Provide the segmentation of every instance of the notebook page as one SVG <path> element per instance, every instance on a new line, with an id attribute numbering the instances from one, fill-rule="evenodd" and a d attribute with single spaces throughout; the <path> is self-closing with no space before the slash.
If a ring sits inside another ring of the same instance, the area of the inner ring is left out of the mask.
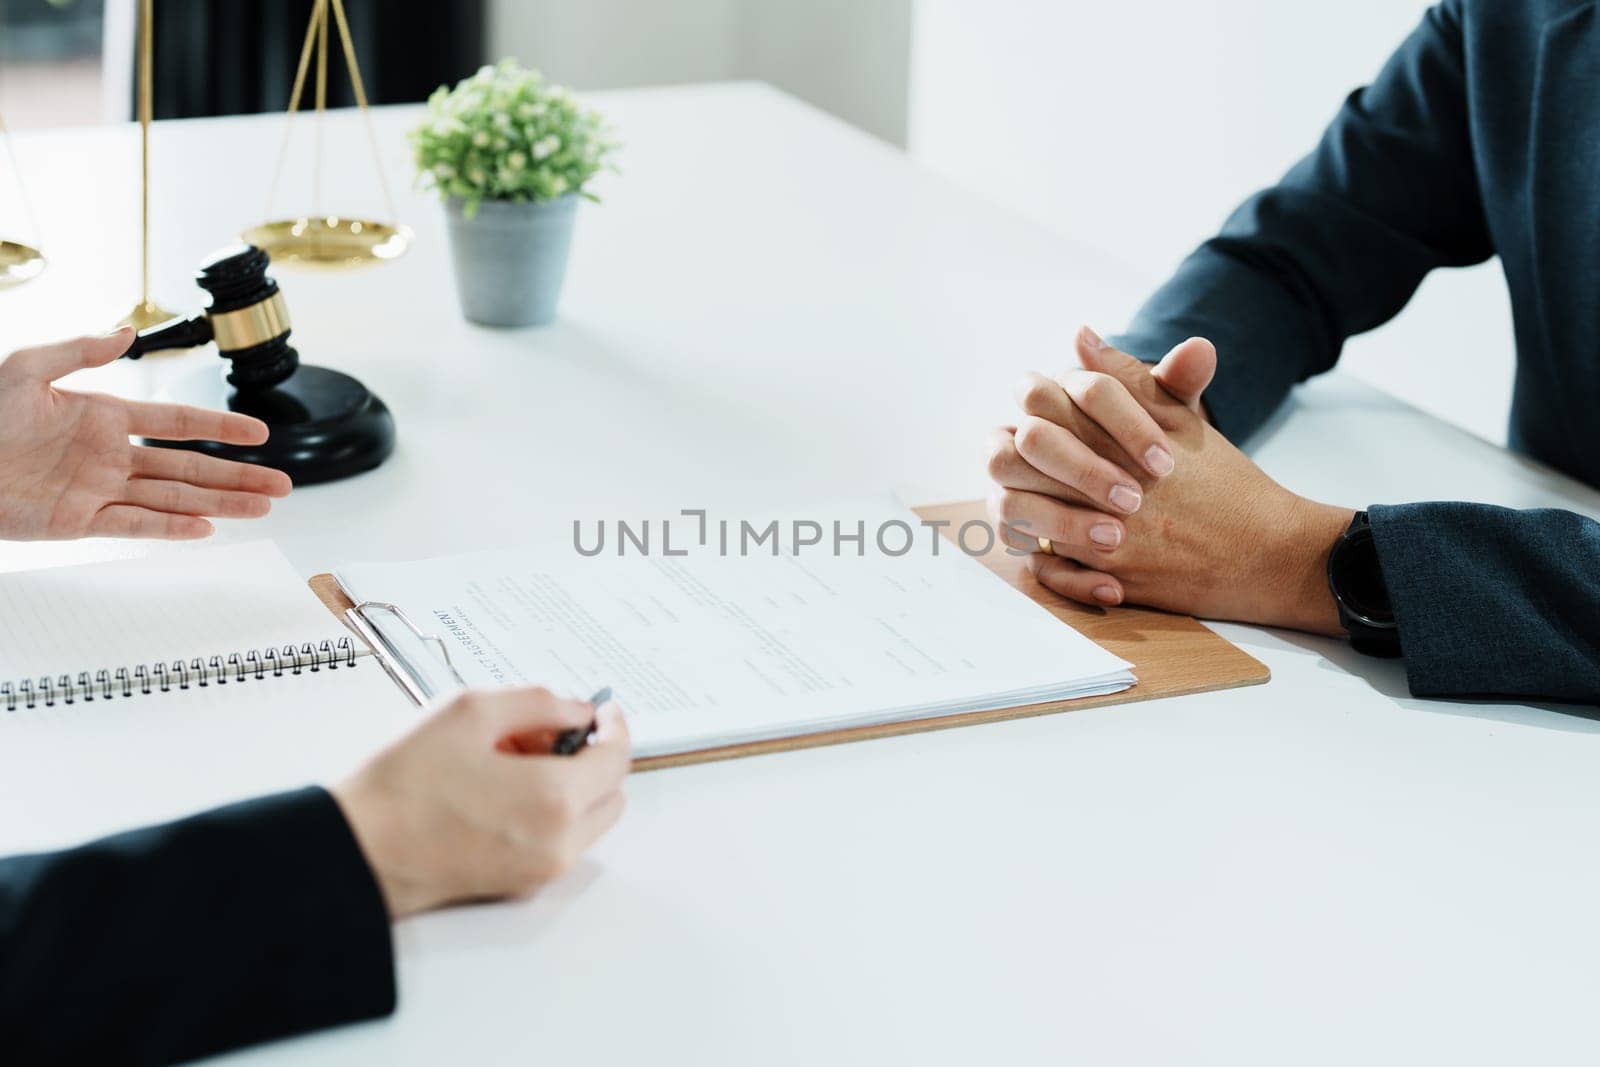
<path id="1" fill-rule="evenodd" d="M 744 555 L 695 550 L 684 556 L 604 554 L 587 559 L 574 549 L 490 552 L 405 564 L 361 564 L 341 567 L 337 577 L 354 598 L 395 602 L 422 628 L 442 633 L 451 647 L 453 660 L 468 685 L 538 684 L 579 696 L 610 685 L 629 712 L 637 752 L 648 755 L 866 723 L 988 709 L 1119 690 L 1133 684 L 1128 665 L 1067 626 L 954 547 L 938 552 L 835 554 L 829 551 Z M 420 672 L 430 674 L 434 691 L 451 684 L 435 658 L 386 615 L 371 619 Z M 896 518 L 916 528 L 916 516 L 875 501 L 835 507 L 836 513 L 875 524 Z"/>
<path id="2" fill-rule="evenodd" d="M 199 546 L 192 551 L 147 558 L 0 575 L 0 683 L 66 675 L 198 658 L 294 645 L 346 638 L 348 632 L 307 588 L 304 581 L 271 541 L 256 542 Z"/>
<path id="3" fill-rule="evenodd" d="M 334 785 L 389 742 L 416 724 L 424 713 L 411 704 L 375 660 L 358 658 L 356 666 L 216 685 L 198 686 L 157 697 L 138 697 L 85 706 L 15 717 L 15 723 L 0 734 L 0 855 L 61 847 L 97 836 L 179 817 L 222 804 L 310 784 Z"/>

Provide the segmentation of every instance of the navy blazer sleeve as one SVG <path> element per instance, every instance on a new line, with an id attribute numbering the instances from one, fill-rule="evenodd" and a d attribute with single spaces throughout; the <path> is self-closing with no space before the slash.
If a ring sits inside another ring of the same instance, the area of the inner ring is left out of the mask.
<path id="1" fill-rule="evenodd" d="M 1484 261 L 1494 252 L 1474 165 L 1461 2 L 1448 0 L 1431 9 L 1371 84 L 1348 97 L 1313 152 L 1273 187 L 1251 198 L 1149 300 L 1116 345 L 1149 362 L 1188 336 L 1207 336 L 1217 345 L 1220 370 L 1204 399 L 1214 423 L 1230 439 L 1241 442 L 1265 421 L 1296 383 L 1332 368 L 1346 338 L 1385 323 L 1404 306 L 1429 270 Z M 1600 703 L 1600 524 L 1560 511 L 1516 512 L 1474 504 L 1438 503 L 1369 509 L 1379 558 L 1396 609 L 1410 686 L 1418 696 L 1483 695 Z"/>
<path id="2" fill-rule="evenodd" d="M 1219 371 L 1205 399 L 1216 428 L 1238 443 L 1266 421 L 1294 384 L 1332 368 L 1347 337 L 1376 327 L 1400 312 L 1430 269 L 1481 262 L 1493 252 L 1474 167 L 1459 3 L 1449 0 L 1429 11 L 1370 86 L 1350 94 L 1311 154 L 1294 166 L 1277 185 L 1252 197 L 1233 213 L 1218 235 L 1193 253 L 1139 311 L 1127 332 L 1111 340 L 1122 350 L 1151 362 L 1188 336 L 1208 336 L 1218 349 Z"/>
<path id="3" fill-rule="evenodd" d="M 1410 688 L 1417 696 L 1500 696 L 1600 704 L 1600 523 L 1560 510 L 1514 510 L 1478 504 L 1444 502 L 1372 507 L 1368 512 L 1381 565 L 1398 621 Z"/>
<path id="4" fill-rule="evenodd" d="M 392 1012 L 395 1002 L 389 921 L 380 890 L 338 805 L 327 792 L 312 788 L 226 807 L 162 826 L 121 834 L 69 850 L 0 860 L 0 1058 L 9 1063 L 160 1064 L 190 1059 L 273 1038 Z"/>

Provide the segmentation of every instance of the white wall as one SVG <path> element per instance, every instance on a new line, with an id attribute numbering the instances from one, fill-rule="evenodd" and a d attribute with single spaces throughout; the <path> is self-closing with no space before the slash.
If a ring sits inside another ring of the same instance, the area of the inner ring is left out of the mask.
<path id="1" fill-rule="evenodd" d="M 736 38 L 740 76 L 768 81 L 896 145 L 906 144 L 913 7 L 911 0 L 740 0 Z"/>
<path id="2" fill-rule="evenodd" d="M 752 79 L 770 82 L 896 144 L 904 144 L 907 107 L 912 0 L 512 0 L 491 0 L 489 26 L 490 53 L 513 56 L 580 90 L 716 80 Z"/>
<path id="3" fill-rule="evenodd" d="M 538 68 L 556 81 L 585 89 L 722 80 L 733 77 L 733 26 L 739 0 L 673 0 L 669 4 L 647 0 L 491 0 L 487 32 L 491 57 L 509 55 Z"/>
<path id="4" fill-rule="evenodd" d="M 1127 5 L 1095 0 L 490 0 L 490 51 L 515 56 L 580 89 L 746 78 L 769 81 L 911 151 L 921 161 L 981 193 L 1123 261 L 1155 285 L 1249 193 L 1271 182 L 1310 147 L 1349 89 L 1368 81 L 1428 6 L 1424 0 L 1344 0 L 1336 5 L 1264 0 L 1151 0 Z M 1397 321 L 1348 345 L 1343 367 L 1492 440 L 1503 440 L 1513 362 L 1509 312 L 1498 266 L 1436 274 Z M 1113 319 L 1094 324 L 1110 332 L 1123 324 Z"/>
<path id="5" fill-rule="evenodd" d="M 1274 180 L 1310 147 L 1347 92 L 1371 77 L 1428 6 L 1421 0 L 1344 0 L 1337 4 L 1284 3 L 1280 0 L 1157 0 L 1121 5 L 1089 0 L 916 0 L 908 145 L 918 160 L 1079 240 L 1110 251 L 1156 282 L 1251 191 Z M 1503 440 L 1512 362 L 1509 310 L 1497 264 L 1434 275 L 1399 320 L 1349 344 L 1343 365 L 1415 403 L 1495 440 Z M 1095 324 L 1110 332 L 1122 323 Z"/>

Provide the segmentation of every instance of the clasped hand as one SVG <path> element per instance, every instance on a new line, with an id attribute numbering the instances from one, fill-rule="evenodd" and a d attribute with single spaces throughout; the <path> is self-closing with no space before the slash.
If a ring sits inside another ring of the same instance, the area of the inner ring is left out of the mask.
<path id="1" fill-rule="evenodd" d="M 997 488 L 989 500 L 990 515 L 1015 550 L 1030 552 L 1029 566 L 1042 584 L 1067 598 L 1090 604 L 1136 603 L 1184 613 L 1327 633 L 1339 633 L 1338 618 L 1324 575 L 1328 553 L 1354 513 L 1307 500 L 1278 485 L 1209 423 L 1200 399 L 1216 370 L 1216 351 L 1206 339 L 1193 338 L 1173 348 L 1154 369 L 1109 346 L 1085 327 L 1075 339 L 1081 367 L 1054 378 L 1031 374 L 1019 385 L 1020 418 L 993 433 L 988 468 Z M 1049 553 L 1036 539 L 1049 539 Z"/>

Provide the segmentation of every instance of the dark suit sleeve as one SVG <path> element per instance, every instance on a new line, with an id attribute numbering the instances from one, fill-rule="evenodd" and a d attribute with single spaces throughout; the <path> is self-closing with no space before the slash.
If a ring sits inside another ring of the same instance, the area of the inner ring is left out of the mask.
<path id="1" fill-rule="evenodd" d="M 1561 510 L 1515 510 L 1468 503 L 1422 503 L 1370 508 L 1369 516 L 1383 573 L 1397 617 L 1410 688 L 1417 696 L 1496 696 L 1600 704 L 1600 523 Z"/>
<path id="2" fill-rule="evenodd" d="M 1189 336 L 1207 336 L 1219 349 L 1219 373 L 1205 398 L 1217 429 L 1236 442 L 1250 435 L 1277 407 L 1294 384 L 1332 368 L 1346 338 L 1385 323 L 1406 304 L 1425 275 L 1436 266 L 1480 263 L 1493 253 L 1473 164 L 1460 9 L 1456 0 L 1433 7 L 1369 86 L 1348 97 L 1313 152 L 1289 171 L 1279 184 L 1251 198 L 1147 302 L 1115 345 L 1149 362 Z"/>
<path id="3" fill-rule="evenodd" d="M 322 789 L 307 789 L 222 808 L 163 826 L 121 834 L 63 852 L 0 860 L 0 1058 L 11 1063 L 168 1063 L 312 1029 L 390 1013 L 395 1003 L 389 920 L 379 889 L 335 800 Z"/>

